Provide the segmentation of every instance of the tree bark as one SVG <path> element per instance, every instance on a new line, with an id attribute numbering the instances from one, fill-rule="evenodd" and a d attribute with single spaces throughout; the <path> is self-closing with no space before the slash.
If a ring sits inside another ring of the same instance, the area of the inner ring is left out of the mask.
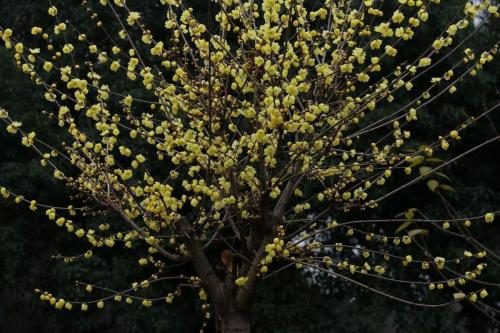
<path id="1" fill-rule="evenodd" d="M 217 333 L 250 333 L 250 316 L 244 313 L 233 311 L 225 313 L 218 314 L 217 327 Z"/>

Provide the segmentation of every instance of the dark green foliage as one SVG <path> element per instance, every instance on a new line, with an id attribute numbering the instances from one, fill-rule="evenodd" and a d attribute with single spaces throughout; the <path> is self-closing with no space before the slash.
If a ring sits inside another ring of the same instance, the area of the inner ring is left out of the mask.
<path id="1" fill-rule="evenodd" d="M 84 245 L 70 238 L 55 225 L 47 222 L 40 212 L 33 214 L 25 208 L 0 200 L 0 332 L 196 332 L 200 329 L 201 315 L 192 292 L 186 291 L 185 301 L 146 309 L 138 305 L 107 305 L 104 311 L 96 311 L 92 307 L 87 313 L 58 311 L 39 301 L 33 290 L 37 288 L 51 291 L 68 299 L 84 295 L 82 290 L 75 289 L 74 282 L 78 280 L 119 288 L 126 288 L 130 282 L 146 278 L 132 269 L 128 257 L 133 254 L 104 251 L 89 263 L 64 265 L 50 257 L 61 253 L 75 255 L 85 251 Z M 254 314 L 254 332 L 381 332 L 385 329 L 394 332 L 483 332 L 494 325 L 485 316 L 468 305 L 436 310 L 404 306 L 338 280 L 323 276 L 308 277 L 291 269 L 268 279 L 259 287 Z M 445 170 L 456 191 L 443 193 L 461 216 L 480 214 L 500 206 L 500 142 L 496 142 Z M 479 114 L 499 100 L 500 68 L 497 60 L 481 75 L 466 81 L 461 93 L 437 100 L 419 114 L 421 121 L 414 130 L 415 147 L 470 116 Z M 12 136 L 0 130 L 0 183 L 27 197 L 54 204 L 63 203 L 68 193 L 49 177 L 49 172 L 40 167 L 36 157 Z M 36 124 L 47 140 L 55 142 L 59 139 L 53 123 L 49 123 L 41 113 L 44 104 L 39 90 L 15 68 L 11 58 L 2 48 L 0 52 L 0 104 L 28 126 Z M 381 207 L 376 216 L 391 217 L 411 207 L 417 207 L 431 217 L 446 217 L 448 213 L 436 194 L 430 194 L 425 183 L 412 186 L 410 190 Z M 2 0 L 2 7 L 1 26 L 11 26 L 28 36 L 29 28 L 35 24 L 41 25 L 48 2 Z M 496 112 L 464 132 L 461 148 L 452 148 L 449 155 L 437 156 L 445 160 L 493 136 L 500 128 L 500 114 Z M 500 245 L 496 238 L 499 228 L 495 225 L 486 227 L 482 225 L 471 229 L 493 250 L 500 254 Z M 500 26 L 491 26 L 474 38 L 474 45 L 489 45 L 500 37 Z M 412 42 L 413 47 L 405 49 L 404 56 L 413 59 L 422 44 L 435 34 L 434 26 Z M 500 269 L 492 267 L 483 279 L 490 281 L 499 281 Z M 148 0 L 146 15 L 153 23 L 158 14 Z M 430 246 L 436 249 L 446 249 L 438 237 L 429 237 Z M 153 290 L 161 294 L 170 293 L 172 286 L 166 284 Z M 412 294 L 406 286 L 392 286 L 400 289 L 402 295 Z M 432 16 L 447 17 L 454 14 L 437 11 Z M 499 293 L 491 292 L 491 299 L 499 299 Z M 202 6 L 206 1 L 193 1 L 193 5 Z M 162 29 L 160 25 L 151 29 Z"/>

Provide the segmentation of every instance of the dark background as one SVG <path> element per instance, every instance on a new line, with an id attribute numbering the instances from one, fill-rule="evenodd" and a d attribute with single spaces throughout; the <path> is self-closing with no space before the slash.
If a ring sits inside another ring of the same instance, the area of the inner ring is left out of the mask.
<path id="1" fill-rule="evenodd" d="M 119 252 L 103 251 L 89 263 L 67 265 L 53 259 L 51 255 L 79 253 L 83 247 L 41 216 L 31 212 L 25 207 L 18 207 L 11 200 L 0 203 L 0 332 L 11 332 L 196 332 L 200 329 L 201 316 L 195 296 L 187 293 L 182 301 L 169 305 L 159 305 L 146 309 L 138 304 L 127 306 L 121 304 L 109 305 L 102 311 L 59 311 L 39 301 L 34 289 L 41 288 L 69 299 L 82 293 L 74 287 L 75 279 L 110 286 L 123 286 L 142 277 Z M 253 323 L 255 332 L 384 332 L 484 332 L 495 327 L 494 322 L 466 303 L 441 309 L 424 309 L 399 304 L 340 281 L 318 276 L 313 284 L 307 274 L 289 271 L 265 280 L 259 289 Z M 496 142 L 446 168 L 445 172 L 456 191 L 443 193 L 462 216 L 475 215 L 500 208 L 500 143 Z M 415 147 L 471 115 L 477 115 L 500 100 L 500 67 L 497 59 L 476 77 L 469 79 L 459 93 L 439 99 L 420 114 L 413 142 Z M 15 138 L 2 130 L 0 134 L 0 185 L 41 202 L 64 203 L 65 192 L 39 164 L 38 159 Z M 10 54 L 2 47 L 0 53 L 0 104 L 27 127 L 35 127 L 53 140 L 59 137 L 41 113 L 43 104 L 41 91 L 17 70 Z M 48 26 L 47 1 L 20 0 L 0 0 L 0 26 L 13 27 L 18 36 L 28 36 L 31 26 Z M 411 207 L 417 207 L 431 217 L 443 217 L 447 213 L 437 195 L 431 193 L 423 182 L 389 201 L 376 212 L 375 216 L 393 216 Z M 496 127 L 500 128 L 500 112 L 494 112 L 489 119 L 484 119 L 466 131 L 461 145 L 438 157 L 445 160 L 495 135 Z M 452 0 L 443 8 L 432 12 L 431 25 L 421 30 L 410 46 L 400 50 L 402 57 L 414 58 L 439 27 L 457 9 L 458 1 Z M 497 20 L 477 35 L 469 46 L 488 45 L 499 40 L 500 28 Z M 500 250 L 498 243 L 498 227 L 475 226 L 473 230 L 491 249 Z M 500 281 L 500 269 L 492 266 L 484 279 L 491 281 Z M 491 295 L 489 304 L 497 308 L 500 295 L 493 286 L 488 289 Z M 156 1 L 142 1 L 144 9 L 154 18 Z M 435 249 L 445 249 L 446 241 L 429 239 Z M 205 1 L 191 1 L 194 5 L 203 6 Z M 75 11 L 71 14 L 78 20 L 81 14 Z M 406 286 L 396 286 L 404 295 Z"/>

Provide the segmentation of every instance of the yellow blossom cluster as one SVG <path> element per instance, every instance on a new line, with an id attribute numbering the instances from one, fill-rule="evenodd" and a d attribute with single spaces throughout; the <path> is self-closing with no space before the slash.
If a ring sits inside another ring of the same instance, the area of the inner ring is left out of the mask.
<path id="1" fill-rule="evenodd" d="M 168 261 L 191 261 L 199 277 L 191 281 L 197 287 L 204 284 L 198 295 L 203 302 L 214 295 L 214 272 L 207 268 L 206 248 L 234 238 L 238 248 L 227 250 L 233 254 L 219 257 L 239 294 L 253 289 L 257 278 L 268 273 L 278 259 L 293 262 L 298 267 L 318 267 L 385 277 L 390 265 L 371 261 L 378 254 L 366 248 L 353 248 L 339 241 L 329 246 L 316 236 L 341 229 L 342 224 L 324 217 L 375 208 L 379 202 L 432 173 L 422 166 L 422 161 L 460 141 L 461 132 L 476 120 L 466 121 L 417 151 L 408 149 L 412 126 L 435 98 L 445 93 L 456 93 L 466 75 L 474 76 L 496 57 L 499 45 L 489 45 L 477 50 L 466 48 L 451 68 L 433 68 L 448 56 L 461 52 L 457 45 L 477 32 L 466 29 L 480 18 L 495 20 L 499 18 L 498 8 L 488 0 L 466 2 L 459 13 L 416 60 L 401 61 L 401 52 L 428 21 L 430 12 L 440 1 L 400 0 L 395 11 L 389 11 L 368 0 L 359 8 L 342 1 L 323 0 L 313 9 L 303 0 L 241 0 L 207 1 L 211 13 L 210 24 L 202 23 L 195 10 L 180 0 L 161 0 L 165 31 L 156 35 L 145 20 L 141 8 L 122 0 L 101 0 L 99 9 L 81 1 L 97 30 L 118 23 L 119 31 L 106 43 L 88 38 L 84 27 L 61 19 L 62 11 L 53 5 L 46 11 L 55 20 L 51 27 L 32 27 L 33 45 L 24 44 L 11 29 L 0 29 L 0 36 L 21 71 L 44 90 L 44 99 L 53 107 L 45 112 L 66 137 L 64 143 L 50 145 L 0 108 L 0 119 L 10 134 L 20 136 L 21 143 L 39 153 L 42 166 L 50 168 L 53 177 L 75 191 L 82 207 L 56 207 L 15 196 L 16 203 L 27 203 L 32 211 L 44 206 L 47 218 L 92 246 L 81 256 L 90 259 L 94 248 L 140 248 L 145 252 L 135 261 L 141 266 L 157 270 L 152 279 L 133 285 L 132 290 L 149 287 L 149 281 L 160 280 Z M 427 233 L 421 228 L 410 230 L 407 235 L 394 237 L 367 232 L 346 223 L 344 237 L 360 236 L 367 244 L 380 240 L 383 246 L 413 246 L 415 237 Z M 403 266 L 444 271 L 450 261 L 438 256 L 419 261 L 414 254 L 382 255 L 385 261 L 396 258 Z M 430 290 L 475 278 L 486 265 L 480 263 L 475 269 L 441 282 L 428 284 Z M 59 309 L 71 309 L 73 304 L 44 292 L 41 297 Z M 110 220 L 94 226 L 81 223 L 77 211 L 83 216 L 111 216 Z M 365 262 L 356 263 L 336 257 L 350 248 Z M 452 221 L 435 222 L 443 232 L 451 232 L 455 225 Z M 408 184 L 392 189 L 394 177 L 402 177 Z M 314 252 L 331 247 L 335 253 L 314 257 Z M 464 252 L 464 258 L 483 258 L 478 253 Z M 482 217 L 488 223 L 493 222 L 495 213 L 488 213 Z M 145 308 L 154 304 L 150 298 L 140 298 Z M 113 23 L 102 19 L 104 11 L 116 19 Z M 101 310 L 107 298 L 91 303 Z M 460 221 L 467 227 L 478 217 Z M 0 188 L 1 196 L 10 197 L 10 191 Z M 176 294 L 168 294 L 165 301 L 170 304 Z M 419 176 L 412 175 L 413 168 L 420 168 Z M 444 188 L 428 182 L 429 189 Z M 387 188 L 387 194 L 380 196 L 380 188 Z M 89 302 L 80 305 L 86 312 Z"/>

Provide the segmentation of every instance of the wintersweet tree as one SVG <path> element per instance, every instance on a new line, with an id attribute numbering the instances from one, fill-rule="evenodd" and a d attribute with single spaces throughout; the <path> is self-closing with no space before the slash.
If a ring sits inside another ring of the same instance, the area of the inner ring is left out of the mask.
<path id="1" fill-rule="evenodd" d="M 429 46 L 414 59 L 398 59 L 422 26 L 433 24 L 428 15 L 440 0 L 359 1 L 249 0 L 209 0 L 200 13 L 181 0 L 159 0 L 164 29 L 150 28 L 159 24 L 144 17 L 144 3 L 122 0 L 51 4 L 46 14 L 54 20 L 51 26 L 31 28 L 31 37 L 0 26 L 0 35 L 21 70 L 43 89 L 47 106 L 37 106 L 54 124 L 54 129 L 30 130 L 5 110 L 0 108 L 0 117 L 9 132 L 40 156 L 40 164 L 68 187 L 68 204 L 62 207 L 36 201 L 2 187 L 1 194 L 34 211 L 44 210 L 46 217 L 89 246 L 80 256 L 61 257 L 67 262 L 90 259 L 106 247 L 142 254 L 137 263 L 148 277 L 123 291 L 85 281 L 76 284 L 90 292 L 88 299 L 68 300 L 42 290 L 39 297 L 59 309 L 103 307 L 114 301 L 139 302 L 146 307 L 179 301 L 183 289 L 194 289 L 207 322 L 212 316 L 220 332 L 248 332 L 256 287 L 267 276 L 286 273 L 288 269 L 300 269 L 341 279 L 404 303 L 435 307 L 466 300 L 487 311 L 497 311 L 481 300 L 489 294 L 478 277 L 495 255 L 476 239 L 469 227 L 477 221 L 493 222 L 496 212 L 432 219 L 415 209 L 408 210 L 403 218 L 369 219 L 369 212 L 417 182 L 425 181 L 432 192 L 451 189 L 430 176 L 454 161 L 494 141 L 497 136 L 432 167 L 424 165 L 433 155 L 460 143 L 460 137 L 471 124 L 478 124 L 500 105 L 491 100 L 479 116 L 463 120 L 415 150 L 410 140 L 414 121 L 440 96 L 457 93 L 464 79 L 476 74 L 497 55 L 498 45 L 484 45 L 484 49 L 467 49 L 467 43 L 490 22 L 498 25 L 499 8 L 488 0 L 464 2 L 444 30 L 427 37 Z M 452 257 L 431 251 L 425 240 L 432 227 L 433 233 L 455 236 L 463 255 Z M 371 279 L 396 284 L 411 284 L 416 299 L 401 298 L 396 290 L 370 286 Z M 154 298 L 145 295 L 146 288 L 167 281 L 178 281 L 178 287 Z M 65 138 L 63 142 L 46 142 L 44 132 L 58 129 Z M 436 289 L 442 303 L 427 303 L 423 291 Z M 88 19 L 69 20 L 80 7 Z M 444 67 L 443 62 L 452 59 L 453 67 Z"/>

